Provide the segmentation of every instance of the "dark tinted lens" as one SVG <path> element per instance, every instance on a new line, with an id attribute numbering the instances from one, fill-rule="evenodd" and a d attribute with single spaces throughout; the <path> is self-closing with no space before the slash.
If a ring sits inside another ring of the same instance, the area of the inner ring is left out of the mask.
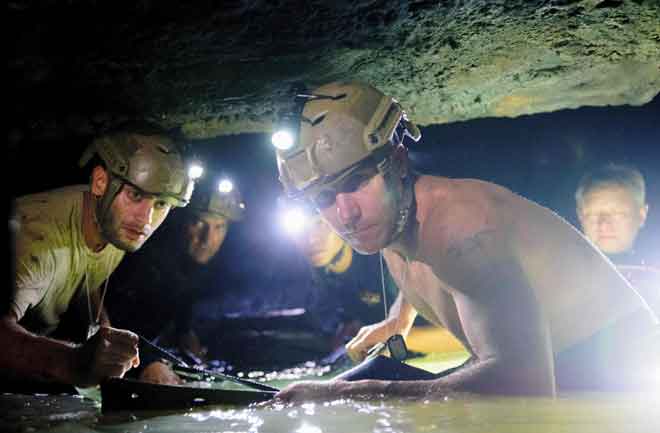
<path id="1" fill-rule="evenodd" d="M 356 191 L 364 184 L 370 180 L 370 176 L 365 173 L 357 173 L 350 176 L 344 181 L 340 187 L 340 191 L 344 193 L 351 193 Z"/>
<path id="2" fill-rule="evenodd" d="M 352 193 L 356 191 L 369 182 L 370 179 L 378 173 L 377 167 L 366 166 L 356 171 L 344 179 L 337 188 L 339 192 L 346 193 Z"/>
<path id="3" fill-rule="evenodd" d="M 330 206 L 335 202 L 336 192 L 330 189 L 325 189 L 320 192 L 313 200 L 314 203 L 317 208 L 322 209 L 326 208 Z"/>

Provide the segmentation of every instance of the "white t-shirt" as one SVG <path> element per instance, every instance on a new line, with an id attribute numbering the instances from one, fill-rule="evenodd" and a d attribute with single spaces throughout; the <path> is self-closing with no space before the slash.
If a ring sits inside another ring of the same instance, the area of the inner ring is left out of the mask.
<path id="1" fill-rule="evenodd" d="M 20 197 L 16 201 L 15 209 L 18 228 L 16 236 L 16 286 L 11 299 L 10 307 L 25 328 L 35 333 L 49 334 L 58 326 L 61 316 L 68 308 L 75 296 L 87 296 L 86 290 L 93 294 L 116 268 L 125 252 L 108 243 L 101 252 L 96 253 L 89 249 L 84 240 L 82 228 L 83 194 L 88 190 L 88 186 L 78 185 Z"/>

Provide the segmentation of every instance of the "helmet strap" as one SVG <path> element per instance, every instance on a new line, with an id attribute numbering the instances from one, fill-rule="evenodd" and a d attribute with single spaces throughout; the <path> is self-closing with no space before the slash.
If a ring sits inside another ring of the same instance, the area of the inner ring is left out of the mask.
<path id="1" fill-rule="evenodd" d="M 397 205 L 397 211 L 396 218 L 388 244 L 396 241 L 406 229 L 410 216 L 415 213 L 414 187 L 414 183 L 416 176 L 410 172 L 401 177 L 398 171 L 393 169 L 394 160 L 387 165 L 387 171 L 382 172 L 385 179 L 388 191 L 392 195 L 392 199 Z M 388 159 L 392 159 L 391 155 Z"/>
<path id="2" fill-rule="evenodd" d="M 411 215 L 415 213 L 414 186 L 414 176 L 409 174 L 401 179 L 401 190 L 399 199 L 398 214 L 397 219 L 394 226 L 394 230 L 391 236 L 391 242 L 396 241 L 402 234 L 406 228 Z"/>
<path id="3" fill-rule="evenodd" d="M 107 172 L 109 179 L 106 190 L 102 197 L 97 201 L 96 212 L 97 222 L 102 232 L 103 230 L 103 224 L 107 217 L 112 203 L 124 184 L 124 181 L 108 170 Z"/>

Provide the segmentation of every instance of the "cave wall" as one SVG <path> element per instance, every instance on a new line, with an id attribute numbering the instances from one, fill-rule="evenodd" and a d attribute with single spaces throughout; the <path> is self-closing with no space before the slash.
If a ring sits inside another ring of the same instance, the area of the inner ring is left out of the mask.
<path id="1" fill-rule="evenodd" d="M 340 1 L 252 0 L 178 2 L 173 0 L 128 2 L 55 0 L 8 2 L 10 142 L 91 134 L 129 118 L 147 118 L 168 127 L 180 127 L 189 138 L 196 139 L 236 133 L 269 131 L 277 113 L 289 104 L 292 86 L 300 81 L 311 87 L 331 80 L 355 79 L 369 82 L 400 100 L 414 121 L 424 126 L 486 117 L 509 117 L 583 106 L 643 105 L 660 92 L 660 1 L 572 0 L 520 1 L 513 0 L 407 1 L 373 0 Z"/>

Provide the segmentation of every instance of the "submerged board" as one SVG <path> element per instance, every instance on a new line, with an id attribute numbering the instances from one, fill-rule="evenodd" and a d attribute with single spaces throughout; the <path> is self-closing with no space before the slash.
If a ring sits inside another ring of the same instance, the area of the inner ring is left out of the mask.
<path id="1" fill-rule="evenodd" d="M 178 385 L 166 385 L 143 382 L 131 379 L 119 378 L 111 378 L 101 384 L 102 412 L 148 410 L 175 410 L 210 405 L 247 405 L 251 403 L 269 400 L 275 395 L 275 391 L 225 389 L 211 388 L 206 388 Z"/>

